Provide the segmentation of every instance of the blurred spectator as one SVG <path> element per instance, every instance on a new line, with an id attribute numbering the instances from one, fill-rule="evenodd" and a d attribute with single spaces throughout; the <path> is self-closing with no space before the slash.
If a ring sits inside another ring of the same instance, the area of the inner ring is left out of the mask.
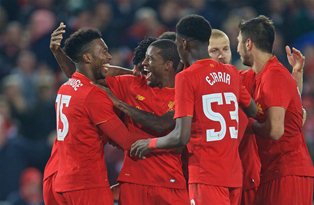
<path id="1" fill-rule="evenodd" d="M 40 171 L 38 169 L 30 167 L 31 168 L 26 168 L 22 173 L 20 179 L 20 184 L 19 191 L 11 194 L 8 199 L 8 200 L 11 204 L 12 205 L 43 205 L 42 190 L 42 175 Z"/>
<path id="2" fill-rule="evenodd" d="M 55 60 L 49 48 L 50 37 L 51 31 L 55 28 L 56 24 L 56 17 L 54 13 L 48 10 L 42 9 L 38 10 L 35 10 L 31 15 L 28 27 L 29 30 L 30 42 L 31 49 L 35 54 L 40 63 L 45 63 L 52 66 L 55 70 L 58 68 Z"/>
<path id="3" fill-rule="evenodd" d="M 0 74 L 0 79 L 7 75 L 11 72 L 11 70 L 15 65 L 18 56 L 20 51 L 23 46 L 23 29 L 20 23 L 18 22 L 10 22 L 7 26 L 5 30 L 3 35 L 2 40 L 0 43 L 0 67 L 1 65 Z"/>

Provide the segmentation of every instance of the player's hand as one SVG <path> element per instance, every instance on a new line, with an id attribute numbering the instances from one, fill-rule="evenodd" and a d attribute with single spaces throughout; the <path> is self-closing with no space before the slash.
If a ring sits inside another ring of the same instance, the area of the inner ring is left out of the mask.
<path id="1" fill-rule="evenodd" d="M 132 144 L 130 152 L 131 157 L 137 157 L 141 159 L 144 159 L 147 154 L 151 152 L 150 148 L 148 147 L 150 140 L 151 139 L 141 139 L 143 140 L 139 140 Z"/>
<path id="2" fill-rule="evenodd" d="M 60 47 L 62 39 L 63 39 L 63 35 L 65 32 L 66 25 L 62 22 L 61 22 L 58 28 L 54 30 L 52 34 L 51 35 L 50 44 L 50 48 L 53 53 L 57 51 Z"/>
<path id="3" fill-rule="evenodd" d="M 120 184 L 118 183 L 116 184 L 111 186 L 110 188 L 113 195 L 114 200 L 117 201 L 119 200 L 120 190 Z"/>
<path id="4" fill-rule="evenodd" d="M 286 46 L 285 48 L 287 56 L 288 61 L 289 63 L 292 67 L 293 68 L 292 73 L 303 73 L 303 70 L 305 62 L 305 57 L 298 49 L 294 48 L 291 50 L 289 46 Z"/>

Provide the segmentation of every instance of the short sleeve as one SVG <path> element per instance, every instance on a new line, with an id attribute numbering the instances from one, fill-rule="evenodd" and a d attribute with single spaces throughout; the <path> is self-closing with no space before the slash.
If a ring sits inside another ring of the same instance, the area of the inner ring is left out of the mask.
<path id="1" fill-rule="evenodd" d="M 245 86 L 241 84 L 239 90 L 240 88 L 239 97 L 239 104 L 242 108 L 246 108 L 250 105 L 251 99 L 251 97 Z"/>
<path id="2" fill-rule="evenodd" d="M 115 115 L 112 102 L 108 97 L 106 93 L 99 88 L 98 87 L 94 87 L 90 92 L 87 97 L 85 101 L 85 107 L 90 118 L 94 125 L 98 125 L 99 124 L 107 121 L 114 117 Z"/>
<path id="3" fill-rule="evenodd" d="M 193 116 L 194 110 L 194 94 L 192 85 L 190 83 L 190 79 L 186 78 L 185 73 L 181 72 L 182 73 L 177 74 L 175 80 L 175 113 L 174 118 L 178 118 L 188 116 Z"/>
<path id="4" fill-rule="evenodd" d="M 278 70 L 274 70 L 266 75 L 264 77 L 262 80 L 263 84 L 262 88 L 263 100 L 267 108 L 275 106 L 282 107 L 286 109 L 287 109 L 289 104 L 292 97 L 291 92 L 292 94 L 291 89 L 294 89 L 289 79 L 285 77 L 285 75 Z M 297 89 L 296 86 L 295 89 Z"/>

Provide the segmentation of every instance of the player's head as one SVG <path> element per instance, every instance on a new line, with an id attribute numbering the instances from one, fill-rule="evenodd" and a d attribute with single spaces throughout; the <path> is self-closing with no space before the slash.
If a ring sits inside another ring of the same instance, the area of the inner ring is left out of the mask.
<path id="1" fill-rule="evenodd" d="M 177 49 L 176 45 L 173 41 L 166 39 L 161 39 L 154 42 L 148 47 L 145 58 L 143 62 L 143 66 L 148 73 L 147 78 L 148 84 L 153 87 L 157 86 L 162 87 L 163 80 L 171 75 L 175 75 L 180 59 Z"/>
<path id="2" fill-rule="evenodd" d="M 170 40 L 175 41 L 176 37 L 176 33 L 171 31 L 167 31 L 163 33 L 157 38 L 160 39 L 166 39 Z"/>
<path id="3" fill-rule="evenodd" d="M 148 38 L 143 39 L 138 45 L 135 49 L 134 51 L 134 55 L 132 61 L 133 61 L 133 65 L 144 75 L 146 75 L 147 74 L 145 70 L 144 69 L 144 65 L 143 67 L 142 63 L 145 58 L 146 53 L 147 49 L 151 43 L 152 43 L 158 39 L 152 37 L 148 37 Z"/>
<path id="4" fill-rule="evenodd" d="M 246 21 L 242 21 L 239 25 L 240 31 L 238 37 L 238 45 L 237 50 L 241 57 L 241 59 L 244 65 L 251 66 L 253 65 L 253 59 L 251 53 L 252 49 L 255 48 L 263 52 L 268 53 L 272 53 L 275 36 L 275 30 L 273 22 L 265 16 L 261 15 L 257 17 Z"/>
<path id="5" fill-rule="evenodd" d="M 186 65 L 190 64 L 189 60 L 189 56 L 193 50 L 196 51 L 194 50 L 200 51 L 200 47 L 203 50 L 204 47 L 207 54 L 208 40 L 211 35 L 211 29 L 212 31 L 210 24 L 204 17 L 197 15 L 189 15 L 180 19 L 176 26 L 176 42 L 178 49 L 179 54 L 184 64 Z"/>
<path id="6" fill-rule="evenodd" d="M 97 30 L 93 29 L 80 29 L 71 35 L 65 42 L 64 51 L 75 63 L 83 65 L 88 65 L 89 69 L 91 69 L 95 79 L 99 79 L 102 78 L 101 69 L 105 64 L 109 63 L 112 57 L 108 51 L 108 47 L 107 46 L 101 37 L 101 33 Z"/>
<path id="7" fill-rule="evenodd" d="M 230 46 L 230 42 L 228 36 L 222 31 L 217 29 L 213 29 L 212 32 L 210 39 L 209 38 L 208 52 L 211 58 L 212 58 L 217 61 L 227 64 L 229 64 L 231 61 L 232 56 Z"/>

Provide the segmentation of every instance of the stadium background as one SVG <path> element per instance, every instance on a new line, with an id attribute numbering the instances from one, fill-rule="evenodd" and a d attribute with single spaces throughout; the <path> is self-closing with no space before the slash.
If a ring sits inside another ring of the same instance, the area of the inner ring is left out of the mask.
<path id="1" fill-rule="evenodd" d="M 52 142 L 55 136 L 55 125 L 54 102 L 56 92 L 60 84 L 66 80 L 65 76 L 61 73 L 49 49 L 50 34 L 62 20 L 67 26 L 67 35 L 84 26 L 95 27 L 100 29 L 113 57 L 111 64 L 124 66 L 131 68 L 132 51 L 140 40 L 147 36 L 157 36 L 165 31 L 175 31 L 175 25 L 179 18 L 186 14 L 195 13 L 205 16 L 211 23 L 213 28 L 218 28 L 226 32 L 230 38 L 233 55 L 233 63 L 242 68 L 236 49 L 238 30 L 237 26 L 241 19 L 248 19 L 263 14 L 272 18 L 276 26 L 276 40 L 274 48 L 274 52 L 284 64 L 288 66 L 284 49 L 285 44 L 293 46 L 301 50 L 306 57 L 304 73 L 303 104 L 308 114 L 306 123 L 304 127 L 304 133 L 312 158 L 314 157 L 314 14 L 314 0 L 281 0 L 277 1 L 267 0 L 260 1 L 256 0 L 110 0 L 106 1 L 86 0 L 0 0 L 0 170 L 0 204 L 8 204 L 21 205 L 30 200 L 41 201 L 40 184 L 44 166 L 49 156 Z M 107 145 L 106 150 L 106 159 L 108 167 L 110 182 L 114 183 L 122 162 L 122 153 Z M 21 194 L 25 198 L 22 204 Z"/>

